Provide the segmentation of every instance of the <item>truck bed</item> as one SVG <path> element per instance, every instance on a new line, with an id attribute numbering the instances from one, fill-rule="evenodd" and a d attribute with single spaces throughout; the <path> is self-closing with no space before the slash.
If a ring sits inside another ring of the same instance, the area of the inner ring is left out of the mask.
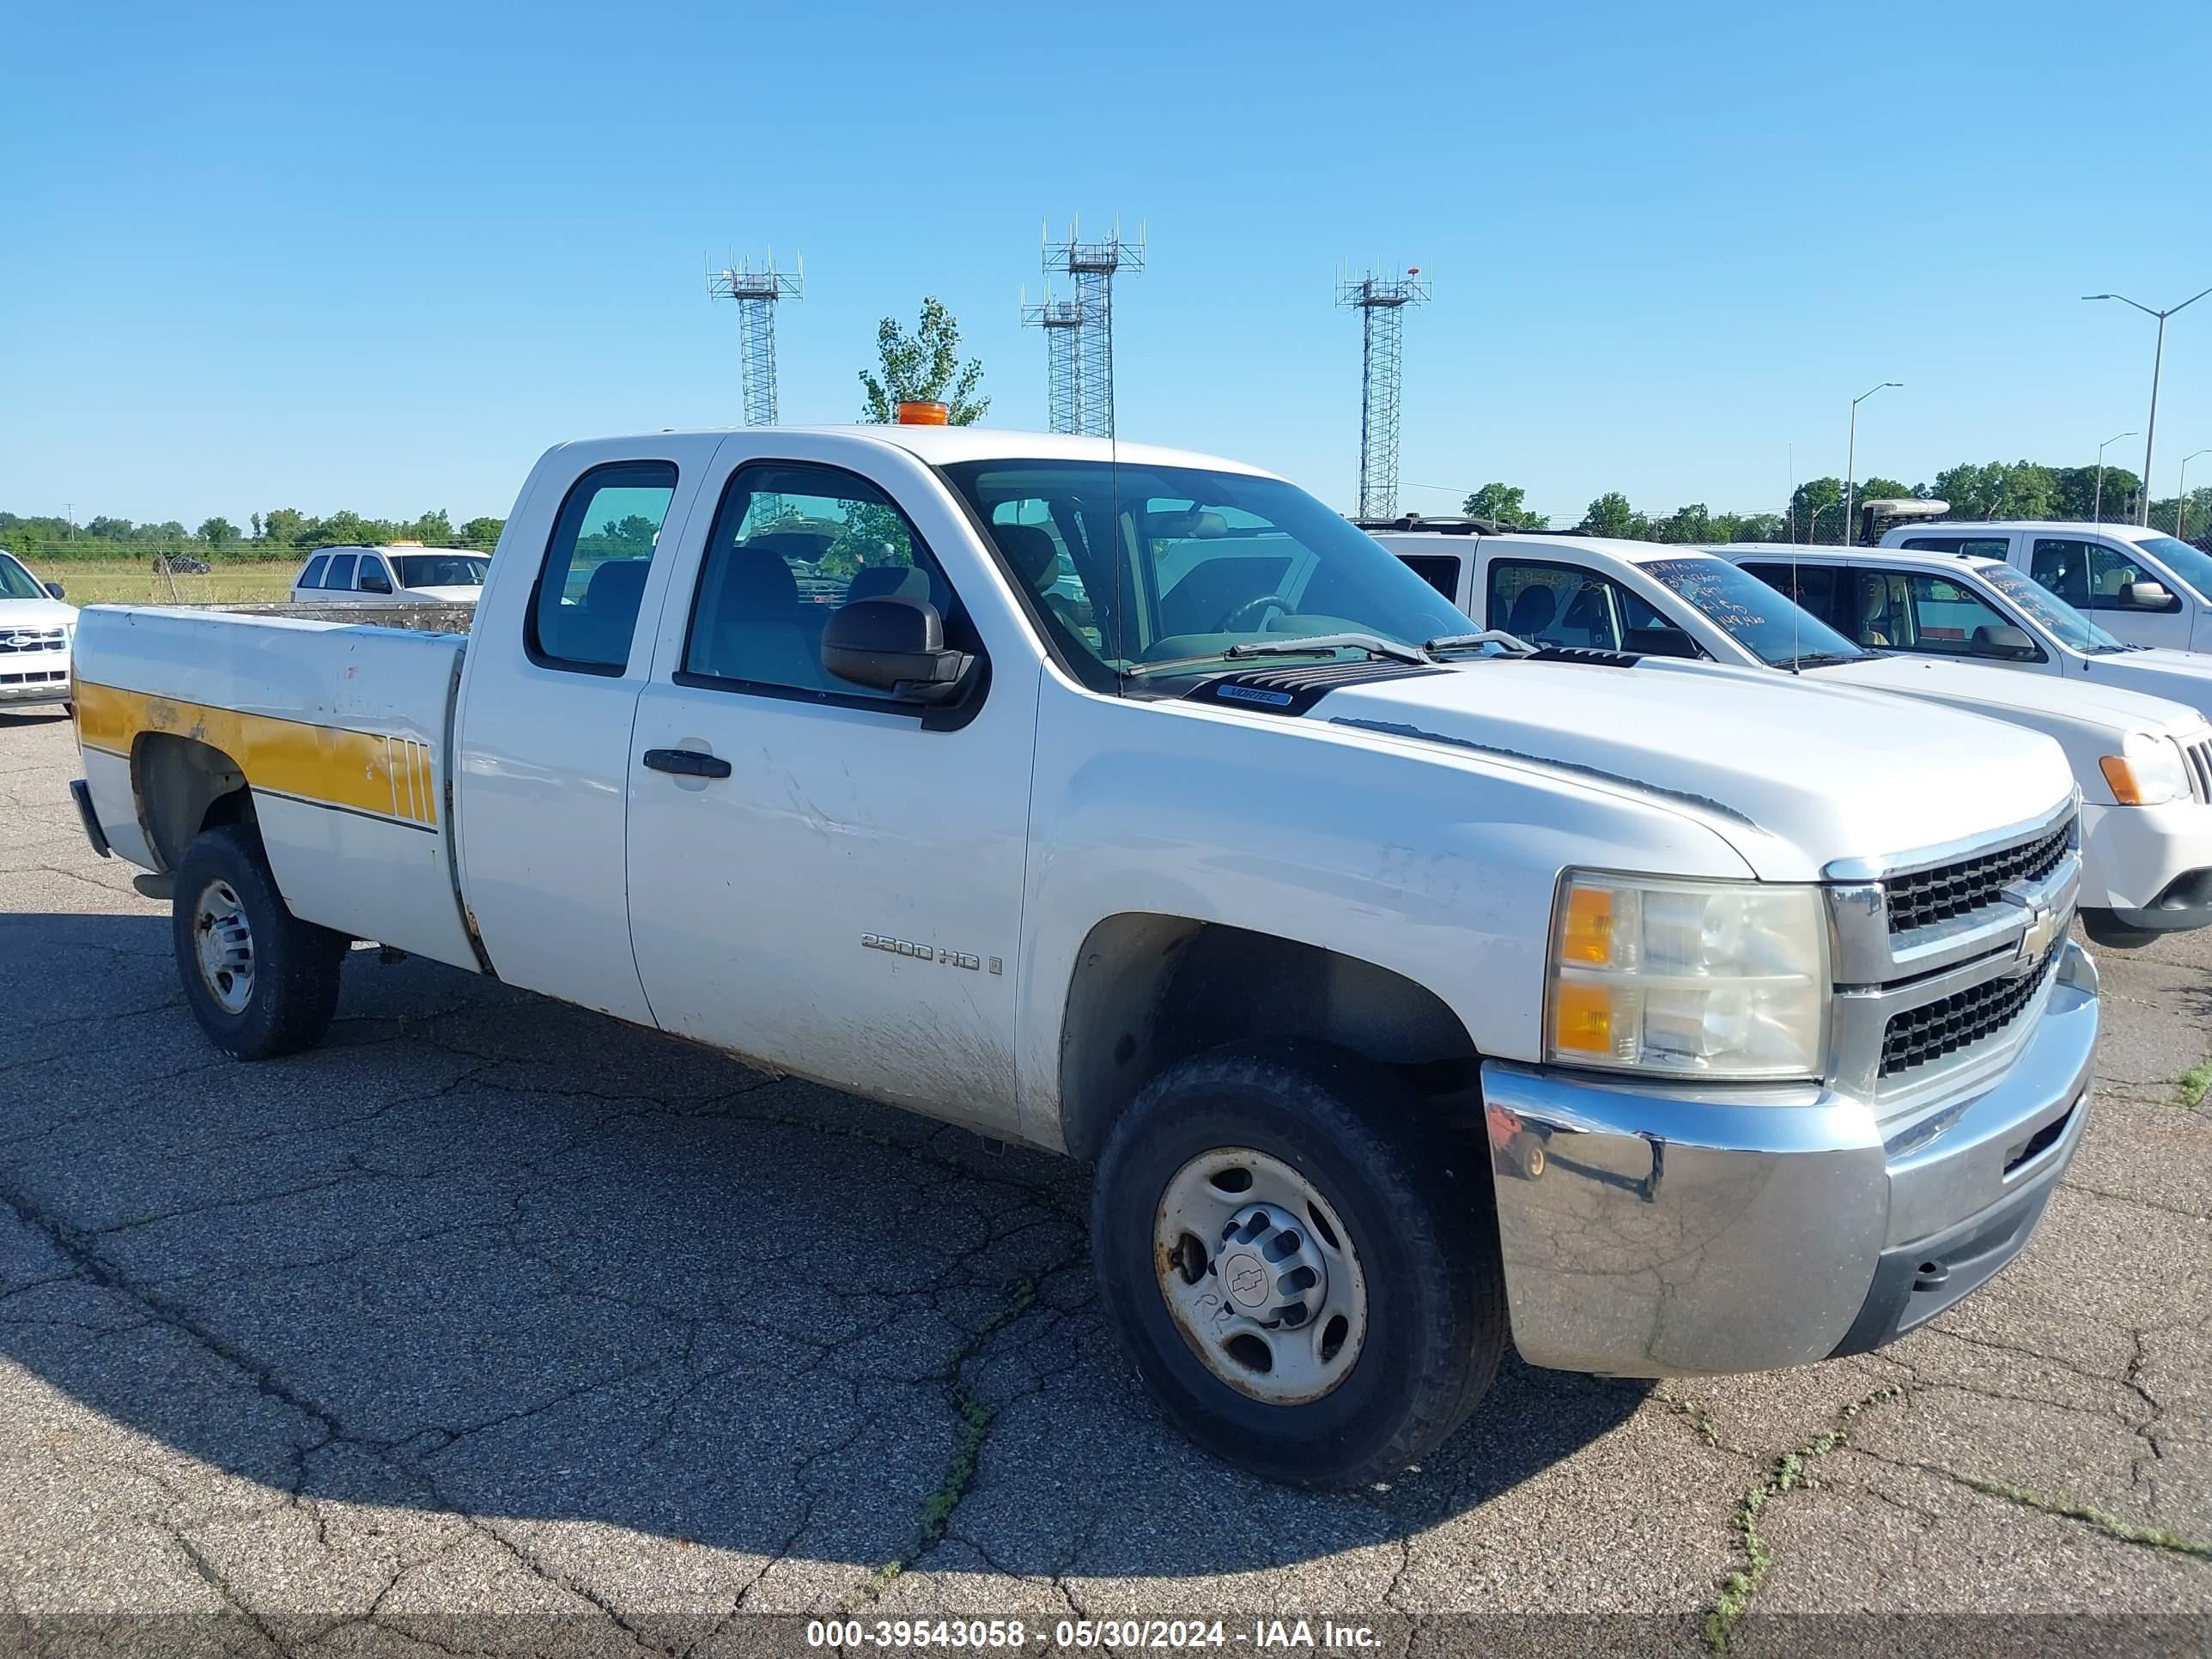
<path id="1" fill-rule="evenodd" d="M 143 811 L 144 781 L 154 769 L 183 767 L 219 781 L 243 776 L 279 890 L 297 915 L 465 968 L 477 967 L 455 882 L 449 763 L 454 692 L 465 640 L 459 635 L 347 622 L 155 607 L 93 606 L 82 612 L 76 651 L 76 719 L 94 810 L 116 852 L 158 872 L 172 869 L 198 823 L 164 823 Z"/>

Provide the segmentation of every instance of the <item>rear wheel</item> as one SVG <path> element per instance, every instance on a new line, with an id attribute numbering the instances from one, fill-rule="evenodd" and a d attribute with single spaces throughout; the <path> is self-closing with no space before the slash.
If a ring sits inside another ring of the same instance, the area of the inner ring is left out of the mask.
<path id="1" fill-rule="evenodd" d="M 225 824 L 204 831 L 189 847 L 177 870 L 173 896 L 173 938 L 185 997 L 204 1030 L 216 1047 L 240 1059 L 256 1060 L 300 1051 L 320 1042 L 335 1012 L 345 937 L 297 918 L 284 906 L 257 835 L 249 824 Z"/>
<path id="2" fill-rule="evenodd" d="M 1355 1486 L 1390 1479 L 1433 1450 L 1472 1410 L 1496 1371 L 1507 1328 L 1482 1148 L 1456 1144 L 1420 1118 L 1418 1103 L 1381 1067 L 1320 1044 L 1235 1045 L 1179 1063 L 1153 1080 L 1118 1121 L 1100 1164 L 1092 1203 L 1093 1247 L 1103 1299 L 1149 1392 L 1184 1434 L 1218 1456 L 1271 1479 L 1316 1487 Z"/>

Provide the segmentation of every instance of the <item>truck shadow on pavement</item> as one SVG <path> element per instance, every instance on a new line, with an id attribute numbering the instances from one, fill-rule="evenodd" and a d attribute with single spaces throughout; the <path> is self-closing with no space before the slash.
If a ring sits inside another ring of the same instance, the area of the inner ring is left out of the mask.
<path id="1" fill-rule="evenodd" d="M 117 1460 L 137 1470 L 182 1455 L 284 1493 L 495 1519 L 589 1521 L 785 1561 L 849 1564 L 855 1587 L 876 1569 L 1180 1576 L 1264 1568 L 1405 1537 L 1514 1486 L 1624 1422 L 1647 1390 L 1508 1364 L 1486 1404 L 1431 1465 L 1383 1492 L 1304 1493 L 1246 1479 L 1192 1449 L 1152 1413 L 1095 1308 L 1083 1228 L 1088 1170 L 750 1069 L 714 1054 L 429 964 L 353 957 L 331 1044 L 295 1060 L 242 1066 L 207 1048 L 178 997 L 165 914 L 0 916 L 0 1066 L 12 1075 L 0 1135 L 0 1352 L 118 1427 Z"/>

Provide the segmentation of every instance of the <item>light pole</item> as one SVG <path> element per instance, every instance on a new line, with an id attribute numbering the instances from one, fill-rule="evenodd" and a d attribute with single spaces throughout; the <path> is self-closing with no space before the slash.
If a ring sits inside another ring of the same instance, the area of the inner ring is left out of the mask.
<path id="1" fill-rule="evenodd" d="M 2145 431 L 2146 445 L 2139 522 L 2147 526 L 2150 498 L 2150 481 L 2158 391 L 2162 359 L 2163 334 L 2166 319 L 2212 292 L 2209 287 L 2177 306 L 2159 311 L 2118 294 L 2103 294 L 2083 296 L 2085 300 L 2114 300 L 2130 305 L 2157 319 L 2158 324 L 2148 416 Z"/>
<path id="2" fill-rule="evenodd" d="M 2188 462 L 2212 451 L 2212 447 L 2200 450 L 2184 457 L 2181 462 L 2178 483 L 2175 538 L 2179 540 L 2186 540 L 2185 531 L 2187 499 L 2185 489 L 2185 471 Z"/>
<path id="3" fill-rule="evenodd" d="M 1808 544 L 1817 544 L 1817 521 L 1820 513 L 1839 503 L 1822 502 L 1814 507 L 1808 519 L 1807 540 Z"/>
<path id="4" fill-rule="evenodd" d="M 2130 430 L 2109 438 L 2099 446 L 2093 516 L 2095 523 L 2101 524 L 2101 498 L 2102 474 L 2105 468 L 2104 453 L 2110 444 L 2136 434 Z"/>
<path id="5" fill-rule="evenodd" d="M 1847 463 L 1842 537 L 1844 545 L 1853 543 L 1852 516 L 1855 471 L 1856 415 L 1857 405 L 1881 390 L 1902 386 L 1901 382 L 1883 382 L 1851 400 L 1849 447 L 1847 453 Z"/>

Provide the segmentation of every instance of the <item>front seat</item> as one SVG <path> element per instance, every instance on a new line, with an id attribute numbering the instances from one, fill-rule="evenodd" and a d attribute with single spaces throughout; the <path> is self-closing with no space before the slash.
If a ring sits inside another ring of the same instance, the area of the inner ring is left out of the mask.
<path id="1" fill-rule="evenodd" d="M 1524 588 L 1513 601 L 1504 630 L 1525 641 L 1534 641 L 1543 630 L 1550 627 L 1557 614 L 1557 599 L 1553 588 L 1539 583 Z"/>
<path id="2" fill-rule="evenodd" d="M 1893 643 L 1883 628 L 1889 606 L 1887 582 L 1879 576 L 1868 578 L 1862 592 L 1862 622 L 1859 643 L 1870 647 L 1887 647 Z"/>
<path id="3" fill-rule="evenodd" d="M 718 587 L 708 614 L 714 618 L 704 655 L 704 672 L 719 678 L 817 690 L 824 689 L 826 678 L 800 624 L 797 583 L 785 559 L 766 550 L 741 545 L 728 550 L 721 558 Z"/>
<path id="4" fill-rule="evenodd" d="M 1060 624 L 1079 639 L 1078 614 L 1068 600 L 1050 589 L 1057 579 L 1059 549 L 1046 531 L 1034 525 L 993 525 L 993 533 L 1019 580 Z"/>
<path id="5" fill-rule="evenodd" d="M 586 661 L 626 665 L 651 562 L 645 557 L 605 560 L 592 570 L 576 613 L 562 629 L 564 636 L 555 653 Z"/>

